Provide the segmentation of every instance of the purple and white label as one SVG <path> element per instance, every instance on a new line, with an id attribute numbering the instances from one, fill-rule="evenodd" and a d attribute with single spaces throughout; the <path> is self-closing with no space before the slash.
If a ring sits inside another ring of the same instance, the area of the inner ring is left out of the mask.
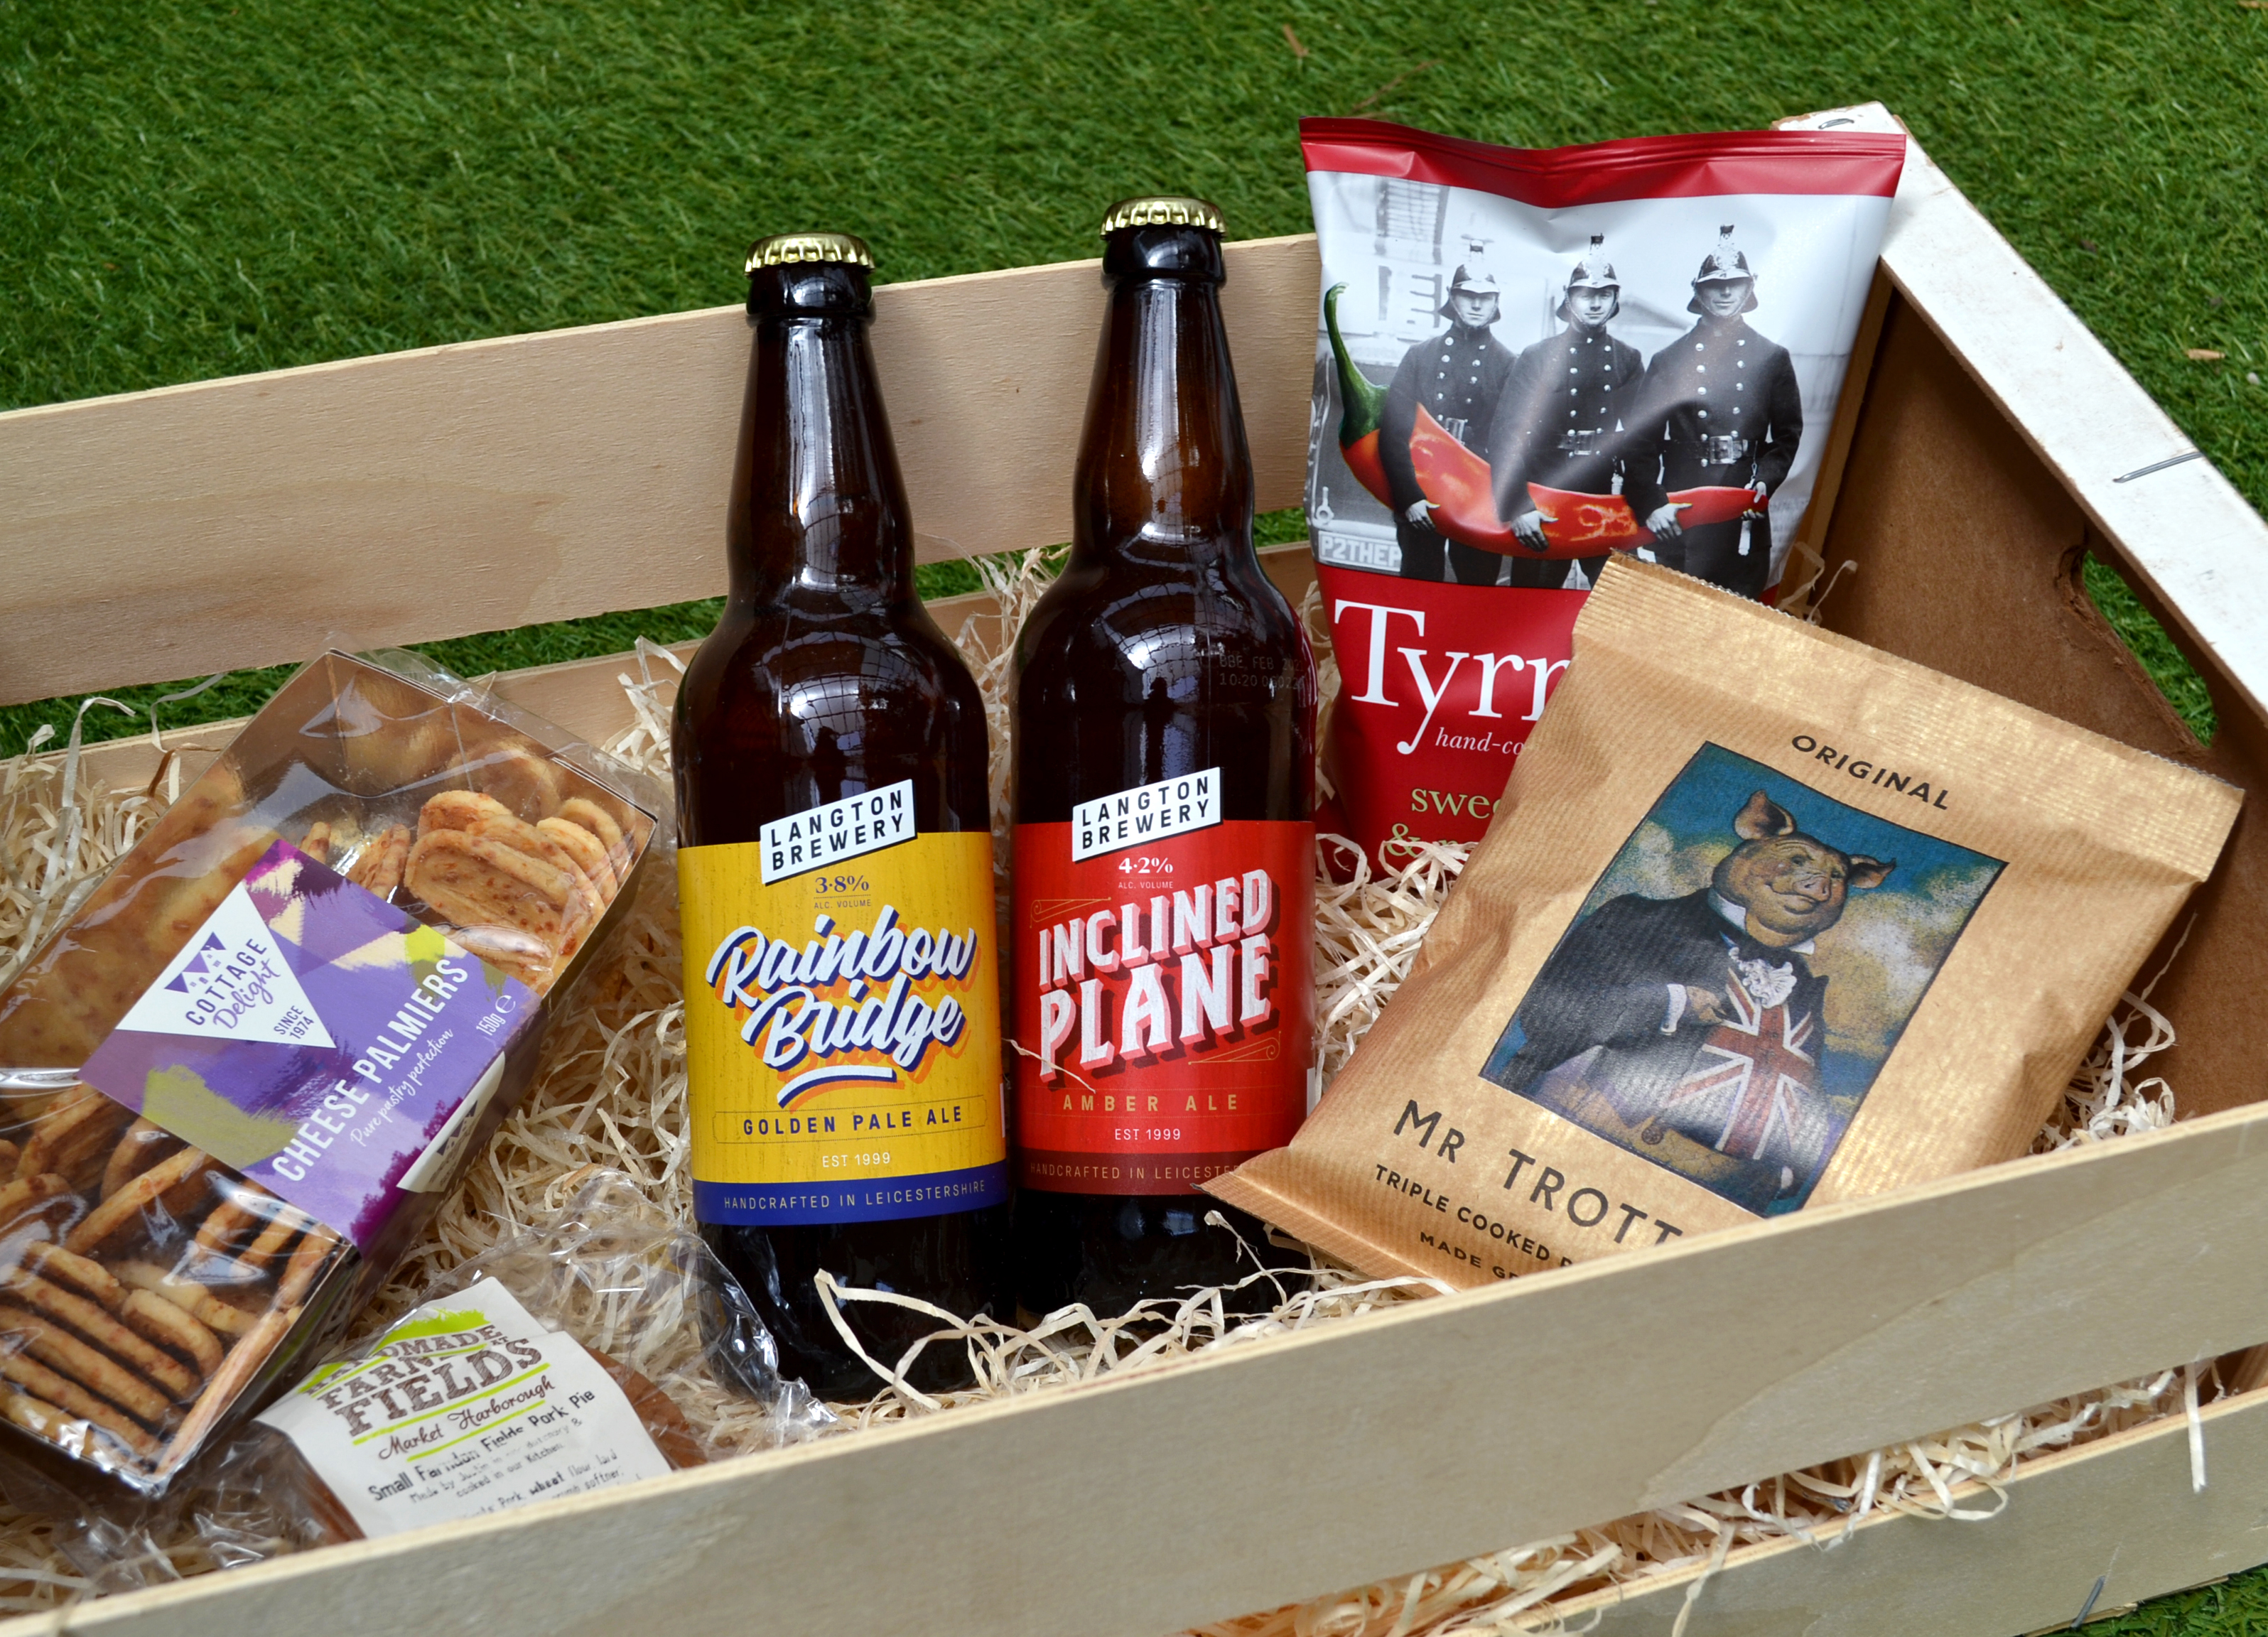
<path id="1" fill-rule="evenodd" d="M 85 1081 L 367 1248 L 407 1195 L 443 1186 L 501 1079 L 504 1050 L 534 1019 L 539 1003 L 524 984 L 460 950 L 440 934 L 279 840 L 167 964 L 83 1068 Z"/>

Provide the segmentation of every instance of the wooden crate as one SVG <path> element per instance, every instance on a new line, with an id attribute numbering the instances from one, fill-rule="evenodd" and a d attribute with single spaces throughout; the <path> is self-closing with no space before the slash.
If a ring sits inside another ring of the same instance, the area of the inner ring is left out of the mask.
<path id="1" fill-rule="evenodd" d="M 63 1624 L 120 1637 L 328 1633 L 887 1633 L 1144 1637 L 1477 1553 L 2268 1339 L 2267 1015 L 2252 999 L 2268 944 L 2268 824 L 2249 808 L 2158 997 L 2183 1032 L 2168 1068 L 2190 1117 L 2176 1130 L 1845 1204 L 1120 1380 L 81 1606 Z M 0 416 L 1 611 L 19 638 L 0 654 L 0 699 L 302 658 L 320 645 L 428 638 L 713 594 L 723 584 L 722 518 L 747 343 L 740 310 L 723 309 L 304 369 Z M 2268 792 L 2268 528 L 1917 149 L 1891 215 L 1881 279 L 1808 534 L 1830 560 L 1859 563 L 1825 602 L 1826 623 L 2102 731 Z M 2206 1408 L 2207 1488 L 2193 1492 L 2184 1424 L 2160 1423 L 2027 1467 L 1990 1523 L 1873 1518 L 1838 1552 L 1786 1545 L 1742 1552 L 1701 1593 L 1691 1633 L 2014 1633 L 2069 1620 L 2268 1560 L 2254 1497 L 2268 1478 L 2268 1389 Z M 1040 544 L 1068 535 L 1071 463 L 1101 305 L 1094 262 L 885 287 L 876 341 L 926 558 Z M 1305 455 L 1318 278 L 1312 240 L 1233 246 L 1227 308 L 1264 508 L 1297 504 Z M 2197 746 L 2075 584 L 2085 551 L 2119 565 L 2205 675 L 2220 715 L 2215 745 Z M 509 695 L 595 738 L 625 723 L 614 660 L 507 678 Z M 1668 1631 L 1684 1580 L 1593 1599 L 1611 1633 Z M 91 753 L 114 781 L 146 778 L 158 753 L 144 741 Z"/>

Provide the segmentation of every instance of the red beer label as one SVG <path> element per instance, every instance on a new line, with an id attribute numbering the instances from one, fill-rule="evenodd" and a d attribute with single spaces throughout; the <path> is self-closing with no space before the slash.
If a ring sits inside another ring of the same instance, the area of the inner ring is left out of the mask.
<path id="1" fill-rule="evenodd" d="M 1141 1195 L 1186 1193 L 1256 1154 L 1287 1143 L 1306 1115 L 1313 1025 L 1314 825 L 1306 822 L 1226 822 L 1073 861 L 1074 825 L 1063 822 L 1017 826 L 1013 906 L 1015 1174 L 1019 1186 L 1049 1191 Z"/>

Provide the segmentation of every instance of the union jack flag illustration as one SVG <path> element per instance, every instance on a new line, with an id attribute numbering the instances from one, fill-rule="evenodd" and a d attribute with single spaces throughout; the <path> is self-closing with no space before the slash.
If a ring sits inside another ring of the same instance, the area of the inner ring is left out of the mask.
<path id="1" fill-rule="evenodd" d="M 1801 1176 L 1815 1163 L 1823 1144 L 1826 1125 L 1816 1086 L 1818 1018 L 1814 1011 L 1793 1012 L 1786 984 L 1761 985 L 1774 1002 L 1767 1005 L 1753 993 L 1738 966 L 1731 966 L 1724 991 L 1732 1016 L 1713 1027 L 1690 1069 L 1657 1113 L 1654 1124 L 1677 1130 L 1738 1159 L 1777 1161 Z"/>

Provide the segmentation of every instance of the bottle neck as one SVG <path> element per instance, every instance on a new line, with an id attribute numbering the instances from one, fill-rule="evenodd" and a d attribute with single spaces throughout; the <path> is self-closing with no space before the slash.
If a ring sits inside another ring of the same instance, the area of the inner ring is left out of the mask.
<path id="1" fill-rule="evenodd" d="M 908 505 L 867 338 L 872 313 L 865 269 L 843 263 L 801 263 L 760 269 L 753 276 L 749 306 L 755 334 L 728 522 L 727 549 L 732 600 L 760 605 L 785 598 L 836 600 L 853 606 L 884 606 L 914 600 L 914 550 Z"/>
<path id="2" fill-rule="evenodd" d="M 1090 394 L 1075 483 L 1074 559 L 1192 565 L 1252 553 L 1253 483 L 1248 449 L 1219 301 L 1225 274 L 1218 236 L 1200 229 L 1159 226 L 1120 230 L 1107 241 L 1103 277 L 1110 296 Z"/>

